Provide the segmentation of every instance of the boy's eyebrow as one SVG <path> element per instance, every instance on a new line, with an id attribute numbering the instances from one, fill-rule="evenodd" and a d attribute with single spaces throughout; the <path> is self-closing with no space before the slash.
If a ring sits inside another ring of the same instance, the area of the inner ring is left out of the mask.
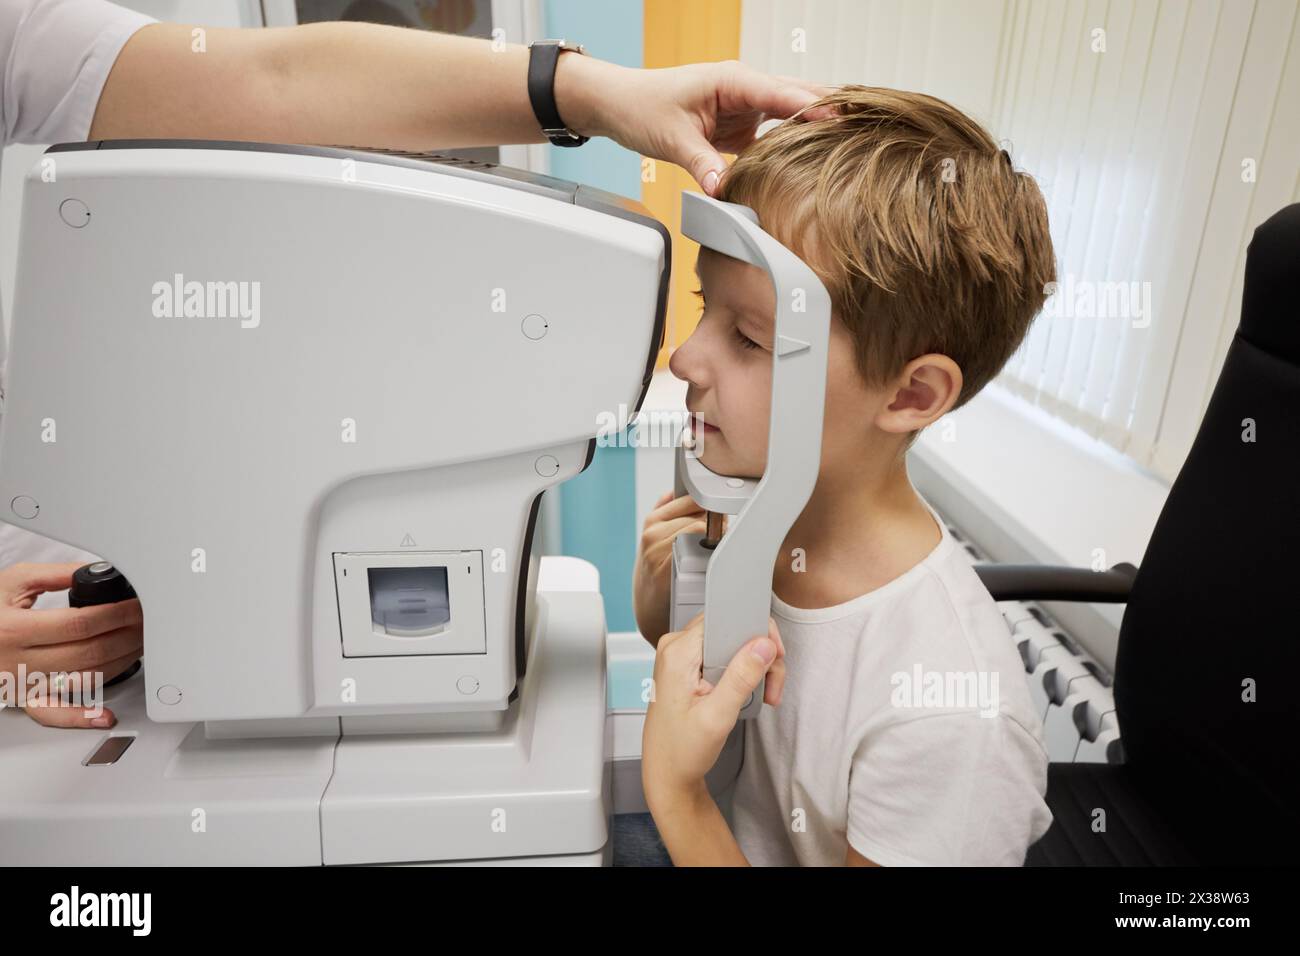
<path id="1" fill-rule="evenodd" d="M 760 311 L 742 307 L 738 310 L 742 316 L 748 317 L 751 321 L 755 322 L 756 328 L 761 329 L 765 329 L 771 326 L 771 316 Z M 694 264 L 694 270 L 696 278 L 703 284 L 702 276 L 700 274 L 700 258 L 698 255 Z"/>

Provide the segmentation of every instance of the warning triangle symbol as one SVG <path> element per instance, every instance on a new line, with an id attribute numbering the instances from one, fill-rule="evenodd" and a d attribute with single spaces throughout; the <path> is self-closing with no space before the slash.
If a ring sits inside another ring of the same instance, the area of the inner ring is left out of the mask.
<path id="1" fill-rule="evenodd" d="M 412 547 L 416 546 L 416 542 L 408 532 L 401 541 L 400 546 L 403 547 Z"/>

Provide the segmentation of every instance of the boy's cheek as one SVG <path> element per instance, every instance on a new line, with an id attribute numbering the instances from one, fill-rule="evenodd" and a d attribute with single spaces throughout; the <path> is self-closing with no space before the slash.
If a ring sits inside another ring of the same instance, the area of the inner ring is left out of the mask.
<path id="1" fill-rule="evenodd" d="M 720 474 L 753 479 L 760 479 L 765 470 L 766 456 L 766 443 L 765 438 L 758 453 L 748 452 L 739 455 L 733 448 L 720 449 L 715 445 L 712 454 L 706 449 L 700 460 L 709 469 Z"/>
<path id="2" fill-rule="evenodd" d="M 768 434 L 768 424 L 766 417 L 747 420 L 744 424 L 743 430 L 734 435 L 729 433 L 726 450 L 733 461 L 736 473 L 748 477 L 759 477 L 765 469 L 767 456 Z"/>

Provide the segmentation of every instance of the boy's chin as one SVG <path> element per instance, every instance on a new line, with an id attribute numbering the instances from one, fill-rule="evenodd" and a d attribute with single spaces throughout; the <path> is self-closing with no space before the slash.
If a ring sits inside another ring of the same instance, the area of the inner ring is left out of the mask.
<path id="1" fill-rule="evenodd" d="M 755 469 L 753 465 L 742 462 L 738 457 L 727 450 L 715 446 L 711 449 L 707 440 L 698 456 L 699 461 L 716 474 L 734 477 L 758 479 L 762 477 L 762 469 Z"/>

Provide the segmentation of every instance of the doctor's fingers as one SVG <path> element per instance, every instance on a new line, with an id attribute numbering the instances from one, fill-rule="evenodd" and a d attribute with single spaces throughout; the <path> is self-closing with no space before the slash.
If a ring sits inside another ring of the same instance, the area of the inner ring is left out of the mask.
<path id="1" fill-rule="evenodd" d="M 28 716 L 42 726 L 64 728 L 108 728 L 116 724 L 116 717 L 110 709 L 104 707 L 101 711 L 89 710 L 82 704 L 57 704 L 56 703 L 31 703 L 23 707 Z"/>
<path id="2" fill-rule="evenodd" d="M 140 651 L 133 649 L 126 654 L 115 659 L 103 662 L 92 669 L 70 670 L 54 670 L 47 672 L 35 672 L 44 679 L 38 680 L 28 679 L 27 685 L 23 690 L 23 707 L 58 706 L 81 701 L 82 692 L 88 697 L 102 690 L 106 684 L 126 671 L 140 659 Z"/>
<path id="3" fill-rule="evenodd" d="M 788 75 L 781 74 L 776 76 L 778 80 L 801 88 L 821 98 L 825 97 L 836 91 L 839 87 Z M 835 106 L 828 104 L 814 108 L 805 107 L 790 117 L 796 121 L 812 121 L 833 118 L 836 114 Z"/>
<path id="4" fill-rule="evenodd" d="M 25 658 L 25 663 L 29 670 L 49 673 L 105 670 L 108 665 L 126 656 L 137 658 L 143 653 L 143 637 L 140 628 L 128 627 L 115 630 L 82 640 L 59 644 L 48 644 L 29 648 Z"/>
<path id="5" fill-rule="evenodd" d="M 65 590 L 71 586 L 73 573 L 81 565 L 77 562 L 51 563 L 22 562 L 0 569 L 0 600 L 12 603 L 34 598 L 45 592 Z"/>
<path id="6" fill-rule="evenodd" d="M 121 629 L 133 629 L 142 633 L 142 609 L 138 598 L 125 601 L 77 608 L 55 608 L 23 611 L 8 624 L 17 634 L 24 646 L 31 647 L 80 641 Z"/>
<path id="7" fill-rule="evenodd" d="M 31 695 L 22 707 L 28 716 L 43 726 L 67 728 L 107 728 L 116 724 L 117 719 L 112 710 L 102 705 L 98 708 L 88 707 L 89 702 L 84 699 L 75 703 L 66 698 L 61 699 L 57 693 L 51 694 L 47 691 L 46 695 Z M 102 681 L 106 682 L 124 671 L 139 658 L 137 654 L 131 654 L 104 665 Z M 80 686 L 79 674 L 70 674 L 68 683 L 76 688 Z M 86 690 L 95 691 L 94 686 L 88 686 Z"/>

